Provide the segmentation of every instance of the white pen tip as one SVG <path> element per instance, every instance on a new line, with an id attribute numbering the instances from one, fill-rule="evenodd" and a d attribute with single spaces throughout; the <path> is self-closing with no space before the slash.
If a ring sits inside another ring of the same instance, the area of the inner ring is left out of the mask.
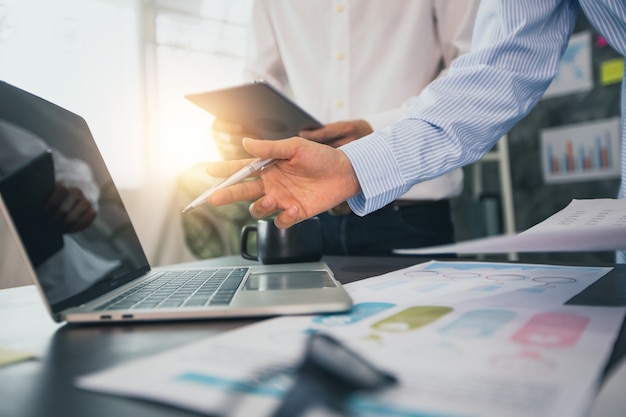
<path id="1" fill-rule="evenodd" d="M 193 206 L 189 205 L 187 206 L 182 209 L 182 213 L 185 213 L 191 210 L 192 208 L 193 210 Z"/>

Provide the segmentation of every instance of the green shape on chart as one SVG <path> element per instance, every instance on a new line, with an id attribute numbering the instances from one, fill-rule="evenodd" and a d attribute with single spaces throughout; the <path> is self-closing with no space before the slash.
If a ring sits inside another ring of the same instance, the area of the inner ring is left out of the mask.
<path id="1" fill-rule="evenodd" d="M 376 330 L 396 333 L 412 331 L 431 323 L 453 310 L 452 308 L 440 306 L 414 306 L 406 309 L 375 323 L 371 327 Z"/>

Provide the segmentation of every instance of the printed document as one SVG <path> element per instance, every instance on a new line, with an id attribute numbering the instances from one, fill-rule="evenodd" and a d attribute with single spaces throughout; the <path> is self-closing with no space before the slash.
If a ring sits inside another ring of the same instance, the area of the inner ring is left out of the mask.
<path id="1" fill-rule="evenodd" d="M 454 244 L 412 249 L 397 250 L 394 252 L 404 254 L 467 253 L 480 254 L 522 252 L 568 252 L 591 251 L 609 251 L 626 249 L 626 199 L 590 199 L 586 200 L 573 200 L 567 207 L 540 223 L 516 235 L 504 235 L 472 240 Z"/>
<path id="2" fill-rule="evenodd" d="M 438 416 L 581 417 L 587 414 L 624 316 L 625 308 L 569 305 L 567 301 L 609 272 L 610 268 L 474 262 L 436 262 L 432 261 L 346 285 L 355 303 L 353 310 L 345 314 L 313 316 L 289 316 L 267 320 L 153 356 L 84 376 L 77 380 L 77 386 L 90 390 L 157 401 L 199 412 L 230 416 L 270 416 L 293 381 L 293 370 L 300 362 L 308 335 L 317 332 L 328 332 L 377 366 L 398 376 L 399 384 L 380 393 L 354 396 L 349 403 L 350 410 L 357 416 Z"/>

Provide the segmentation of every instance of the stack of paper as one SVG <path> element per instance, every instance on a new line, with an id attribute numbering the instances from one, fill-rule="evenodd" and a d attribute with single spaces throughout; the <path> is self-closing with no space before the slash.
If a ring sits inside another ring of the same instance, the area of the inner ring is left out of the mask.
<path id="1" fill-rule="evenodd" d="M 399 381 L 397 386 L 376 394 L 355 396 L 348 405 L 354 416 L 388 416 L 581 417 L 586 415 L 624 316 L 625 308 L 567 305 L 567 301 L 606 274 L 611 268 L 470 262 L 428 262 L 387 274 L 345 285 L 356 303 L 350 314 L 283 317 L 264 321 L 158 355 L 80 378 L 77 385 L 87 389 L 159 401 L 204 413 L 228 416 L 269 416 L 294 381 L 292 370 L 301 359 L 307 336 L 314 332 L 330 333 L 377 366 L 396 375 Z"/>
<path id="2" fill-rule="evenodd" d="M 565 208 L 544 221 L 529 229 L 516 235 L 505 235 L 467 241 L 461 243 L 423 248 L 396 250 L 399 254 L 465 253 L 480 254 L 523 252 L 560 252 L 603 251 L 621 250 L 626 249 L 626 199 L 590 199 L 588 200 L 574 200 Z"/>

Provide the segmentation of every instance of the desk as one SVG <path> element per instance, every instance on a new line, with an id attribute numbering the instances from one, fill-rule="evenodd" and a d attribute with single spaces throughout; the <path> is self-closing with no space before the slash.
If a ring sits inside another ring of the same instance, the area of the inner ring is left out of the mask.
<path id="1" fill-rule="evenodd" d="M 198 416 L 198 414 L 164 405 L 83 391 L 75 388 L 73 382 L 75 377 L 169 349 L 254 322 L 256 319 L 242 319 L 164 323 L 130 324 L 60 325 L 52 322 L 45 310 L 34 287 L 30 286 L 0 291 L 0 345 L 12 342 L 41 353 L 40 358 L 10 365 L 0 368 L 0 416 L 7 417 L 87 416 L 92 417 L 117 416 L 121 417 Z M 358 257 L 324 257 L 341 282 L 345 283 L 385 273 L 421 262 L 424 258 L 398 257 L 394 258 Z M 594 305 L 626 305 L 626 265 L 619 265 L 608 275 L 574 298 L 570 303 Z M 626 331 L 623 327 L 609 363 L 609 368 L 626 353 Z M 192 264 L 224 266 L 242 263 L 241 258 L 234 256 L 197 262 Z"/>
<path id="2" fill-rule="evenodd" d="M 102 395 L 75 389 L 72 380 L 77 376 L 169 349 L 231 329 L 255 322 L 255 319 L 242 319 L 162 323 L 74 325 L 59 325 L 49 318 L 35 288 L 30 286 L 0 291 L 0 346 L 16 343 L 20 347 L 41 353 L 40 359 L 13 364 L 0 368 L 0 416 L 6 417 L 87 416 L 93 417 L 116 416 L 122 417 L 197 416 L 197 414 L 157 404 L 135 400 Z M 409 266 L 419 262 L 414 258 L 350 258 L 330 257 L 324 259 L 331 267 L 340 281 L 345 283 Z M 220 266 L 248 263 L 237 256 L 198 261 L 192 264 Z"/>

